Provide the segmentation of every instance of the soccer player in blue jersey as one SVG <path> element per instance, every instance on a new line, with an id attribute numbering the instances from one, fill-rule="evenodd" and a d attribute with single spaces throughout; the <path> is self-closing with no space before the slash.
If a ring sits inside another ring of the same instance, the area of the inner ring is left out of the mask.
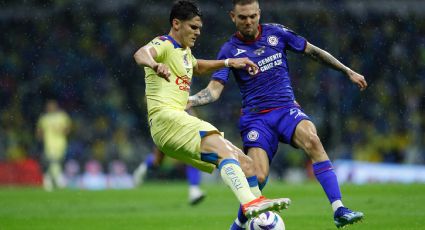
<path id="1" fill-rule="evenodd" d="M 238 57 L 248 57 L 258 65 L 259 71 L 248 71 L 244 69 L 224 68 L 215 72 L 208 86 L 195 95 L 189 98 L 189 106 L 196 106 L 209 103 L 218 99 L 229 77 L 230 70 L 232 71 L 240 90 L 242 97 L 242 113 L 239 126 L 243 142 L 245 153 L 254 160 L 257 177 L 263 188 L 266 183 L 269 172 L 270 163 L 276 153 L 279 141 L 303 149 L 312 160 L 315 176 L 322 186 L 330 202 L 334 212 L 334 220 L 337 227 L 341 227 L 358 221 L 363 218 L 363 213 L 351 210 L 343 206 L 340 190 L 332 164 L 318 136 L 314 125 L 295 100 L 294 93 L 291 85 L 286 53 L 288 51 L 304 54 L 343 73 L 363 91 L 367 85 L 364 77 L 344 65 L 329 53 L 311 44 L 304 38 L 283 26 L 278 24 L 260 24 L 260 8 L 257 0 L 233 0 L 233 8 L 230 14 L 232 21 L 236 24 L 237 31 L 222 47 L 217 59 L 224 59 Z M 230 229 L 243 229 L 247 219 L 239 210 L 238 217 Z"/>

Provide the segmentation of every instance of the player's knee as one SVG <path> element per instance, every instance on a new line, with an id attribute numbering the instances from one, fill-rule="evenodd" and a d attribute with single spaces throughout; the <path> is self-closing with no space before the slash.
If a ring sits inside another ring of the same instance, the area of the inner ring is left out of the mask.
<path id="1" fill-rule="evenodd" d="M 321 143 L 320 139 L 316 133 L 311 132 L 311 133 L 308 134 L 304 141 L 304 145 L 305 151 L 310 152 L 314 152 L 315 149 L 320 148 L 318 147 L 322 144 Z"/>

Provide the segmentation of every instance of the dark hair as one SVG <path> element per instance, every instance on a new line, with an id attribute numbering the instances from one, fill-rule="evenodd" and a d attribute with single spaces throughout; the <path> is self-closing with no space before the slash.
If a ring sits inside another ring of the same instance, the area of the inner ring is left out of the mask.
<path id="1" fill-rule="evenodd" d="M 258 3 L 258 0 L 233 0 L 233 6 L 238 5 L 245 5 L 250 4 L 256 2 Z"/>
<path id="2" fill-rule="evenodd" d="M 197 16 L 202 17 L 201 11 L 200 10 L 198 6 L 194 1 L 186 0 L 182 0 L 175 2 L 171 10 L 169 21 L 172 26 L 172 23 L 173 19 L 178 19 L 184 21 L 189 20 Z"/>

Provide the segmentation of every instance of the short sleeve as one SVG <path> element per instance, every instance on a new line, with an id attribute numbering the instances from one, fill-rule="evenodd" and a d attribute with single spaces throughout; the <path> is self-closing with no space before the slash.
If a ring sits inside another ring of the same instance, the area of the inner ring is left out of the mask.
<path id="1" fill-rule="evenodd" d="M 307 42 L 307 41 L 304 37 L 300 36 L 291 30 L 283 26 L 281 26 L 282 35 L 286 44 L 287 44 L 288 49 L 297 52 L 304 52 Z"/>
<path id="2" fill-rule="evenodd" d="M 161 39 L 161 37 L 157 37 L 150 42 L 149 45 L 154 48 L 157 54 L 156 58 L 155 56 L 155 61 L 160 62 L 162 62 L 165 58 L 167 56 L 168 50 L 173 48 L 173 46 L 171 42 L 166 39 Z"/>
<path id="3" fill-rule="evenodd" d="M 197 60 L 193 54 L 191 55 L 192 57 L 192 65 L 193 67 L 197 66 Z"/>

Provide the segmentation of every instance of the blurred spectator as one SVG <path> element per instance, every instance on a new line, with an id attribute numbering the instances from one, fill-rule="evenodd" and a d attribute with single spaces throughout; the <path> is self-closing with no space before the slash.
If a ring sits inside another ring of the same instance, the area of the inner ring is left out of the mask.
<path id="1" fill-rule="evenodd" d="M 102 190 L 107 188 L 108 187 L 107 178 L 106 174 L 104 173 L 102 168 L 99 162 L 95 160 L 89 160 L 85 165 L 85 171 L 81 177 L 81 187 L 82 189 L 93 190 Z"/>
<path id="2" fill-rule="evenodd" d="M 44 150 L 43 161 L 44 168 L 43 183 L 44 187 L 47 191 L 51 191 L 55 187 L 62 188 L 66 185 L 63 177 L 62 166 L 67 146 L 67 139 L 70 129 L 71 121 L 67 113 L 59 108 L 58 102 L 55 100 L 49 100 L 46 102 L 45 113 L 38 119 L 36 133 L 38 138 L 43 141 L 43 146 Z"/>
<path id="3" fill-rule="evenodd" d="M 66 161 L 64 168 L 64 174 L 67 188 L 76 189 L 80 188 L 81 184 L 80 172 L 80 168 L 79 163 L 75 160 L 68 160 L 70 161 Z"/>
<path id="4" fill-rule="evenodd" d="M 115 160 L 110 163 L 109 171 L 108 176 L 108 180 L 109 188 L 116 189 L 129 189 L 134 187 L 133 178 L 129 173 L 128 174 L 127 168 L 123 161 Z"/>

